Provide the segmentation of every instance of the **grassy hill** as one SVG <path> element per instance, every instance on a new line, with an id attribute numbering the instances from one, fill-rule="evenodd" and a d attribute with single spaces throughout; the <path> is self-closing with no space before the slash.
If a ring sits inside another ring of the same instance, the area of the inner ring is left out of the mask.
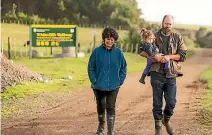
<path id="1" fill-rule="evenodd" d="M 7 57 L 7 53 L 8 47 L 7 48 L 8 42 L 8 37 L 10 37 L 11 43 L 11 52 L 12 58 L 16 56 L 16 57 L 23 56 L 27 56 L 28 54 L 28 47 L 25 47 L 23 46 L 29 38 L 29 27 L 28 25 L 16 24 L 1 24 L 1 35 L 2 39 L 1 43 L 3 44 L 4 52 L 4 53 Z M 90 47 L 90 46 L 93 47 L 94 41 L 94 39 L 91 34 L 94 30 L 96 34 L 96 45 L 100 45 L 102 41 L 101 36 L 103 28 L 91 28 L 79 27 L 78 30 L 78 41 L 80 44 L 80 51 L 86 52 Z M 44 54 L 45 56 L 50 54 L 50 48 L 48 47 L 41 47 L 35 49 L 40 53 Z M 127 32 L 126 30 L 118 30 L 120 40 L 126 36 Z M 61 48 L 59 47 L 54 47 L 53 49 L 52 47 L 53 53 L 61 53 Z"/>
<path id="2" fill-rule="evenodd" d="M 182 29 L 193 30 L 197 30 L 201 27 L 205 27 L 206 28 L 210 31 L 212 31 L 212 25 L 210 26 L 197 25 L 185 24 L 175 24 L 174 23 L 173 28 Z M 161 25 L 161 22 L 148 22 L 151 24 L 156 24 Z"/>
<path id="3" fill-rule="evenodd" d="M 8 37 L 9 37 L 13 40 L 14 39 L 16 40 L 16 44 L 21 46 L 23 45 L 25 41 L 29 40 L 29 27 L 28 25 L 14 24 L 1 24 L 1 29 L 2 27 L 1 34 L 2 38 L 5 45 L 7 44 Z M 95 31 L 96 33 L 96 44 L 100 44 L 102 40 L 101 37 L 102 32 L 103 28 L 85 28 L 79 27 L 78 36 L 78 38 L 82 48 L 89 46 L 91 44 L 93 44 L 93 38 L 91 34 L 92 31 Z M 118 31 L 120 38 L 123 38 L 127 32 L 128 31 L 122 30 L 118 30 Z"/>

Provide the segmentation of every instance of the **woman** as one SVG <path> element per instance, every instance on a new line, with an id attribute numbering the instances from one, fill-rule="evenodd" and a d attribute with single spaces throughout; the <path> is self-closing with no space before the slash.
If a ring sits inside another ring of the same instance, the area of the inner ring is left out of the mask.
<path id="1" fill-rule="evenodd" d="M 107 134 L 109 135 L 113 135 L 113 129 L 115 121 L 115 105 L 118 92 L 120 87 L 123 83 L 126 77 L 126 73 L 127 67 L 124 55 L 120 49 L 115 47 L 115 43 L 118 39 L 118 34 L 115 29 L 111 28 L 112 27 L 108 27 L 103 30 L 102 35 L 103 44 L 95 49 L 92 53 L 89 60 L 88 67 L 88 73 L 92 88 L 96 98 L 97 107 L 98 119 L 99 123 L 98 128 L 96 134 L 99 135 L 103 134 L 104 127 L 105 123 L 105 111 L 106 109 L 107 117 L 107 127 L 108 131 Z"/>

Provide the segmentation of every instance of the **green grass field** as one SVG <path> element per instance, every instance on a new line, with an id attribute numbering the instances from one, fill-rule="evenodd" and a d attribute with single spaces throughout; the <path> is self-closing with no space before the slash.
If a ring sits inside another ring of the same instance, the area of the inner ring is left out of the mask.
<path id="1" fill-rule="evenodd" d="M 203 82 L 207 82 L 208 88 L 203 91 L 201 105 L 201 112 L 204 112 L 202 113 L 201 114 L 202 117 L 201 121 L 205 124 L 211 126 L 212 126 L 212 67 L 210 67 L 201 74 L 200 78 Z"/>
<path id="2" fill-rule="evenodd" d="M 4 53 L 5 54 L 7 55 L 8 46 L 7 48 L 8 42 L 8 37 L 10 37 L 11 41 L 11 48 L 12 56 L 14 56 L 15 50 L 17 51 L 17 56 L 25 56 L 29 54 L 26 54 L 28 48 L 24 47 L 23 46 L 26 41 L 29 40 L 29 27 L 28 25 L 16 24 L 1 24 L 1 35 L 3 43 Z M 101 35 L 103 28 L 85 28 L 79 27 L 78 32 L 78 39 L 81 46 L 80 48 L 82 52 L 83 51 L 86 52 L 89 47 L 90 49 L 90 45 L 94 46 L 93 45 L 94 40 L 91 34 L 94 30 L 96 34 L 96 45 L 97 45 L 101 44 L 102 38 L 101 40 Z M 46 55 L 50 54 L 50 48 L 41 48 L 36 48 L 36 50 Z M 120 39 L 124 38 L 126 36 L 127 32 L 126 30 L 118 30 L 119 35 Z M 53 53 L 56 53 L 61 52 L 61 48 L 59 48 L 55 47 L 54 49 L 53 47 Z M 22 54 L 19 53 L 23 52 L 22 53 Z"/>
<path id="3" fill-rule="evenodd" d="M 173 28 L 180 28 L 190 30 L 197 30 L 201 27 L 205 27 L 206 28 L 210 31 L 212 31 L 212 26 L 203 26 L 197 25 L 183 24 L 173 24 Z M 156 24 L 161 25 L 161 22 L 149 22 L 152 24 Z"/>
<path id="4" fill-rule="evenodd" d="M 212 26 L 205 26 L 195 25 L 181 24 L 174 24 L 173 27 L 176 28 L 180 28 L 192 30 L 197 30 L 201 27 L 205 27 L 206 28 L 210 31 L 212 31 Z"/>
<path id="5" fill-rule="evenodd" d="M 24 41 L 29 40 L 29 27 L 28 25 L 14 24 L 1 24 L 1 29 L 2 27 L 1 34 L 2 38 L 5 44 L 7 43 L 7 41 L 8 37 L 15 38 L 19 41 Z M 98 28 L 85 28 L 79 27 L 78 35 L 79 37 L 78 39 L 82 46 L 86 45 L 90 45 L 90 43 L 93 43 L 93 38 L 91 34 L 93 30 L 94 31 L 96 32 L 96 40 L 97 44 L 100 44 L 101 42 L 101 35 L 103 28 L 102 29 Z M 123 38 L 127 32 L 128 31 L 122 30 L 118 30 L 118 31 L 120 38 Z"/>

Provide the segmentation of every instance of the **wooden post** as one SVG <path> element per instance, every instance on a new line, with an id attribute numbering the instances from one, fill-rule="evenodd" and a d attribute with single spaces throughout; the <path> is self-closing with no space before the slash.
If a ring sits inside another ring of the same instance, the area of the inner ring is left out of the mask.
<path id="1" fill-rule="evenodd" d="M 138 44 L 136 44 L 136 48 L 135 53 L 138 54 L 139 53 L 138 50 Z"/>
<path id="2" fill-rule="evenodd" d="M 29 58 L 32 59 L 32 45 L 30 41 L 29 50 Z"/>
<path id="3" fill-rule="evenodd" d="M 78 45 L 78 26 L 76 26 L 76 32 L 75 30 L 76 34 L 75 48 L 75 53 L 77 59 L 78 56 L 78 48 L 79 50 Z"/>
<path id="4" fill-rule="evenodd" d="M 23 46 L 21 46 L 21 41 L 19 39 L 20 50 L 21 52 L 20 53 L 21 57 L 20 55 L 21 59 L 23 55 L 22 56 L 23 51 L 23 49 L 22 51 Z"/>
<path id="5" fill-rule="evenodd" d="M 127 52 L 130 52 L 131 50 L 130 51 L 131 47 L 129 43 L 128 46 Z"/>
<path id="6" fill-rule="evenodd" d="M 52 47 L 51 45 L 50 50 L 50 55 L 52 55 L 53 54 Z"/>
<path id="7" fill-rule="evenodd" d="M 25 57 L 27 57 L 27 40 L 25 40 Z"/>
<path id="8" fill-rule="evenodd" d="M 134 46 L 135 45 L 131 44 L 131 53 L 133 53 Z"/>
<path id="9" fill-rule="evenodd" d="M 8 59 L 11 59 L 10 46 L 10 37 L 8 37 Z"/>
<path id="10" fill-rule="evenodd" d="M 30 38 L 29 51 L 29 59 L 32 59 L 32 44 L 31 40 L 32 42 L 31 38 L 32 40 L 31 29 L 32 29 L 30 25 L 29 29 L 29 33 L 30 37 L 29 40 Z"/>
<path id="11" fill-rule="evenodd" d="M 92 43 L 90 41 L 89 52 L 90 54 L 92 50 Z"/>
<path id="12" fill-rule="evenodd" d="M 13 38 L 14 51 L 14 59 L 16 59 L 16 50 L 17 52 L 16 45 L 16 38 Z"/>
<path id="13" fill-rule="evenodd" d="M 94 33 L 93 40 L 93 51 L 95 49 L 96 43 L 96 35 Z"/>

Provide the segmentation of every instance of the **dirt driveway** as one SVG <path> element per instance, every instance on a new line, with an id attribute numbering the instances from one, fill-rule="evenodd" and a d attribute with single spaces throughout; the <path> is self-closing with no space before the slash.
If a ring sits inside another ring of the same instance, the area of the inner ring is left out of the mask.
<path id="1" fill-rule="evenodd" d="M 85 90 L 67 95 L 66 94 L 66 99 L 49 109 L 44 109 L 40 112 L 33 113 L 29 115 L 25 115 L 13 118 L 2 119 L 2 134 L 5 135 L 90 135 L 94 134 L 97 126 L 96 109 L 92 89 L 88 88 Z M 199 75 L 203 70 L 212 65 L 212 50 L 198 49 L 194 51 L 194 56 L 188 60 L 183 65 L 184 77 L 178 78 L 177 104 L 174 115 L 172 118 L 172 123 L 175 128 L 176 135 L 203 135 L 204 130 L 209 130 L 209 129 L 197 123 L 197 110 L 199 106 L 200 95 L 201 89 L 203 85 L 198 82 Z M 154 123 L 152 115 L 152 91 L 149 83 L 143 85 L 138 82 L 140 76 L 140 72 L 134 73 L 128 75 L 125 83 L 120 90 L 117 100 L 117 105 L 115 131 L 116 135 L 154 135 Z M 166 135 L 165 128 L 163 129 L 163 134 Z M 29 114 L 25 112 L 24 114 Z M 212 133 L 212 128 L 210 132 Z"/>

